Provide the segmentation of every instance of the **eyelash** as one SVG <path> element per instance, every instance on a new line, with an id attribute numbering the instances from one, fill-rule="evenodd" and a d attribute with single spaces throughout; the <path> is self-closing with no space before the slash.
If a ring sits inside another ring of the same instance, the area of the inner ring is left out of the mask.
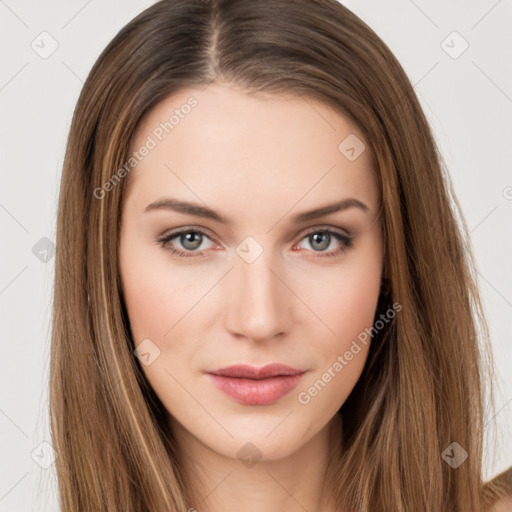
<path id="1" fill-rule="evenodd" d="M 322 259 L 328 257 L 333 257 L 338 256 L 350 249 L 354 240 L 354 236 L 345 235 L 331 229 L 325 229 L 317 228 L 304 234 L 300 240 L 299 243 L 309 236 L 320 233 L 323 234 L 329 234 L 342 243 L 342 246 L 336 250 L 328 252 L 318 252 L 313 257 L 313 259 Z M 178 230 L 157 239 L 156 243 L 160 245 L 172 254 L 182 258 L 195 257 L 203 257 L 205 256 L 203 251 L 189 251 L 187 252 L 165 246 L 167 243 L 183 234 L 190 233 L 196 233 L 211 239 L 205 232 L 199 229 L 194 229 L 188 228 Z"/>

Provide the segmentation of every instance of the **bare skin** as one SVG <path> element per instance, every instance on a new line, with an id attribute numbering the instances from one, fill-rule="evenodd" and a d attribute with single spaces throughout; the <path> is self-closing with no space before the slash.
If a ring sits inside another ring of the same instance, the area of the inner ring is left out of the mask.
<path id="1" fill-rule="evenodd" d="M 497 502 L 494 505 L 491 512 L 511 512 L 512 510 L 512 495 L 508 496 L 506 496 L 502 498 Z"/>
<path id="2" fill-rule="evenodd" d="M 368 150 L 352 161 L 337 148 L 350 133 L 364 140 L 358 128 L 325 104 L 293 95 L 252 96 L 228 84 L 213 84 L 204 89 L 185 89 L 158 104 L 141 122 L 132 149 L 137 150 L 157 126 L 194 95 L 198 104 L 132 169 L 123 211 L 120 256 L 122 281 L 135 347 L 148 338 L 150 351 L 158 356 L 142 369 L 169 414 L 170 425 L 186 461 L 184 470 L 194 497 L 190 507 L 198 512 L 229 511 L 259 512 L 331 510 L 325 486 L 328 457 L 334 453 L 342 418 L 337 413 L 361 375 L 370 345 L 353 341 L 373 323 L 381 283 L 383 248 L 379 213 L 379 197 Z M 206 371 L 244 362 L 258 367 L 278 362 L 306 371 L 296 387 L 270 405 L 249 405 L 238 402 L 215 387 Z M 196 203 L 232 220 L 229 226 L 208 218 L 162 208 L 144 211 L 149 204 L 167 197 Z M 298 223 L 292 221 L 296 215 L 347 199 L 356 199 L 365 207 L 352 206 Z M 181 227 L 193 232 L 160 244 L 158 240 Z M 170 248 L 184 252 L 188 257 L 170 253 Z M 342 235 L 340 240 L 326 230 Z"/>

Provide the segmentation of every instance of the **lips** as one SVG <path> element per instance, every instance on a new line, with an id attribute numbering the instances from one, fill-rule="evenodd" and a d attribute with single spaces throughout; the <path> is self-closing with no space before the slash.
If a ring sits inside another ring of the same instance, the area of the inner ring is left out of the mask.
<path id="1" fill-rule="evenodd" d="M 248 365 L 235 365 L 207 372 L 216 387 L 237 402 L 246 405 L 269 405 L 277 401 L 291 391 L 299 382 L 306 371 L 280 364 L 272 364 L 261 367 L 256 367 Z"/>
<path id="2" fill-rule="evenodd" d="M 215 375 L 227 377 L 252 379 L 257 380 L 279 376 L 290 376 L 304 373 L 304 370 L 300 370 L 287 365 L 274 363 L 261 367 L 256 367 L 249 365 L 235 365 L 207 372 L 208 373 Z"/>

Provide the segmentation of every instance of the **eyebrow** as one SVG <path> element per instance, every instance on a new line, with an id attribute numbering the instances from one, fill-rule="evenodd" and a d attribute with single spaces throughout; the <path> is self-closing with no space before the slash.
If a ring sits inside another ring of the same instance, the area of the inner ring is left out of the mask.
<path id="1" fill-rule="evenodd" d="M 146 206 L 143 213 L 159 210 L 169 210 L 184 214 L 196 216 L 212 220 L 227 225 L 232 225 L 232 220 L 205 206 L 195 203 L 180 200 L 172 198 L 164 198 L 153 202 Z M 370 212 L 369 207 L 357 199 L 353 198 L 349 198 L 314 209 L 303 212 L 292 217 L 292 223 L 299 224 L 333 213 L 346 210 L 352 208 L 357 208 L 366 213 Z"/>

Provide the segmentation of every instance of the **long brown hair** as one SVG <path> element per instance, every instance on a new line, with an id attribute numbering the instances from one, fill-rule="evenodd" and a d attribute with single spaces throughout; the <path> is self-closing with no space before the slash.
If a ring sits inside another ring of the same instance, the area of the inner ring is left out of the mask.
<path id="1" fill-rule="evenodd" d="M 181 471 L 183 457 L 167 426 L 164 407 L 148 383 L 136 358 L 120 282 L 118 248 L 123 197 L 128 179 L 113 175 L 128 161 L 131 142 L 142 117 L 159 102 L 183 87 L 202 86 L 221 80 L 251 93 L 291 93 L 322 100 L 360 126 L 373 161 L 381 194 L 385 252 L 384 280 L 376 318 L 397 301 L 403 308 L 390 325 L 374 337 L 362 376 L 340 411 L 343 417 L 342 452 L 334 454 L 330 493 L 338 510 L 391 512 L 474 511 L 483 509 L 482 456 L 483 408 L 491 360 L 487 329 L 478 293 L 467 230 L 436 143 L 408 76 L 387 46 L 362 20 L 334 0 L 162 0 L 144 11 L 124 27 L 105 48 L 90 72 L 76 106 L 68 139 L 59 198 L 50 380 L 50 416 L 62 511 L 187 511 L 193 503 Z M 469 456 L 457 468 L 447 462 L 454 449 Z"/>

